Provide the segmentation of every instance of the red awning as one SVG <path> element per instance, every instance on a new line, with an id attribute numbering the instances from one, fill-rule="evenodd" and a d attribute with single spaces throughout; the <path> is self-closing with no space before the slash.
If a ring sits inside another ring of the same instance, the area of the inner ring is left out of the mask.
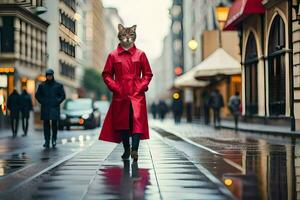
<path id="1" fill-rule="evenodd" d="M 264 13 L 265 9 L 263 5 L 262 4 L 262 0 L 235 0 L 230 9 L 227 20 L 225 25 L 224 30 L 235 30 L 244 18 L 251 14 L 260 14 Z"/>

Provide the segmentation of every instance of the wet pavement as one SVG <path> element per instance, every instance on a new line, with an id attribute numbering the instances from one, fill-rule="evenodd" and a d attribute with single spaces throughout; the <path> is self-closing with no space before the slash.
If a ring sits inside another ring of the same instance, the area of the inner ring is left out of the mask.
<path id="1" fill-rule="evenodd" d="M 236 132 L 228 130 L 217 130 L 208 126 L 183 123 L 179 125 L 175 125 L 170 119 L 163 122 L 152 121 L 151 126 L 157 130 L 168 142 L 171 145 L 182 151 L 195 162 L 199 163 L 216 176 L 219 180 L 223 181 L 238 199 L 300 199 L 300 141 L 300 137 L 286 137 L 270 135 L 241 132 Z"/>
<path id="2" fill-rule="evenodd" d="M 0 142 L 0 192 L 1 192 L 18 187 L 30 179 L 40 174 L 51 167 L 57 165 L 67 159 L 68 159 L 92 144 L 95 140 L 95 138 L 99 131 L 95 129 L 86 131 L 81 130 L 63 131 L 58 133 L 57 148 L 44 149 L 42 145 L 44 142 L 42 132 L 34 131 L 29 132 L 28 137 L 22 137 L 12 138 L 11 136 L 1 137 Z"/>
<path id="3" fill-rule="evenodd" d="M 112 143 L 96 142 L 92 145 L 68 160 L 29 181 L 22 186 L 14 189 L 3 195 L 1 199 L 20 199 L 19 193 L 24 194 L 21 199 L 124 199 L 196 199 L 211 200 L 226 199 L 233 199 L 230 193 L 224 186 L 199 164 L 191 162 L 182 152 L 177 151 L 174 147 L 170 146 L 158 135 L 153 131 L 151 131 L 152 139 L 147 141 L 142 141 L 139 151 L 139 159 L 138 164 L 132 164 L 131 161 L 122 161 L 120 157 L 123 151 L 122 145 L 117 145 Z"/>

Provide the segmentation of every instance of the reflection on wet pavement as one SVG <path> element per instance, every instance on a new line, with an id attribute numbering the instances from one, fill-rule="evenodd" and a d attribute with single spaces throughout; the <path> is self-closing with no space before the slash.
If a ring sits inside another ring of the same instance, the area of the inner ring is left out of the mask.
<path id="1" fill-rule="evenodd" d="M 10 173 L 23 167 L 31 162 L 29 157 L 24 152 L 19 154 L 14 154 L 10 157 L 6 159 L 0 159 L 0 177 Z"/>
<path id="2" fill-rule="evenodd" d="M 182 131 L 182 135 L 187 138 L 214 151 L 217 151 L 221 155 L 216 155 L 194 146 L 194 150 L 188 150 L 184 143 L 177 140 L 173 140 L 172 137 L 167 137 L 172 133 L 156 127 L 157 131 L 174 145 L 178 147 L 199 162 L 221 180 L 225 181 L 227 178 L 229 184 L 228 187 L 235 195 L 239 199 L 261 199 L 265 200 L 270 199 L 274 200 L 289 199 L 300 199 L 300 190 L 299 186 L 300 180 L 300 141 L 298 138 L 274 136 L 270 136 L 248 133 L 236 133 L 227 130 L 217 131 L 203 126 L 199 126 L 197 132 L 189 135 L 186 130 L 181 130 L 177 127 L 169 130 L 178 132 Z M 256 190 L 257 195 L 253 196 Z"/>

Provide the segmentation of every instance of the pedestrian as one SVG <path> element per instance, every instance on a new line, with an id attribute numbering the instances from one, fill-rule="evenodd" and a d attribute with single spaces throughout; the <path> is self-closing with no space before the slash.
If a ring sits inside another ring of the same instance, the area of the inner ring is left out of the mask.
<path id="1" fill-rule="evenodd" d="M 241 102 L 239 94 L 239 92 L 235 92 L 235 94 L 230 97 L 229 101 L 228 106 L 234 118 L 235 125 L 235 129 L 237 132 L 238 126 L 238 120 L 240 113 L 240 106 Z"/>
<path id="2" fill-rule="evenodd" d="M 46 71 L 46 80 L 38 86 L 37 92 L 36 92 L 35 96 L 37 100 L 41 105 L 41 120 L 43 120 L 44 137 L 45 141 L 44 145 L 42 145 L 46 148 L 49 148 L 50 144 L 51 131 L 50 131 L 52 128 L 52 147 L 56 147 L 57 131 L 58 122 L 60 115 L 60 104 L 64 101 L 65 97 L 65 92 L 62 84 L 59 83 L 55 81 L 54 76 L 54 72 L 51 68 Z M 51 121 L 51 126 L 50 124 Z"/>
<path id="3" fill-rule="evenodd" d="M 165 115 L 166 115 L 168 111 L 168 107 L 164 100 L 160 100 L 158 104 L 158 112 L 160 120 L 163 121 L 165 119 Z"/>
<path id="4" fill-rule="evenodd" d="M 224 102 L 223 98 L 218 89 L 216 89 L 212 92 L 210 100 L 210 106 L 211 106 L 213 110 L 213 114 L 214 126 L 215 128 L 219 128 L 221 124 L 221 120 L 220 113 L 221 108 L 224 107 Z"/>
<path id="5" fill-rule="evenodd" d="M 126 161 L 131 156 L 134 162 L 138 162 L 138 149 L 140 141 L 141 140 L 149 139 L 149 132 L 147 114 L 146 100 L 145 93 L 148 89 L 148 85 L 151 80 L 153 75 L 146 54 L 141 50 L 136 47 L 134 43 L 136 38 L 136 25 L 129 27 L 125 27 L 119 23 L 118 28 L 119 32 L 118 37 L 120 41 L 118 47 L 109 54 L 102 74 L 103 79 L 107 86 L 113 93 L 112 102 L 104 121 L 103 127 L 101 130 L 99 138 L 101 140 L 118 143 L 123 142 L 124 152 L 121 158 Z M 130 149 L 130 135 L 132 138 L 132 146 Z"/>
<path id="6" fill-rule="evenodd" d="M 10 113 L 10 119 L 11 127 L 13 135 L 13 137 L 15 137 L 17 136 L 19 121 L 20 103 L 20 96 L 17 90 L 15 88 L 12 93 L 9 96 L 7 102 L 7 108 L 9 109 Z"/>
<path id="7" fill-rule="evenodd" d="M 178 99 L 173 98 L 172 107 L 172 108 L 174 119 L 175 124 L 179 124 L 181 122 L 181 118 L 183 113 L 183 103 L 182 98 L 176 98 Z"/>
<path id="8" fill-rule="evenodd" d="M 154 120 L 155 118 L 156 120 L 157 110 L 157 106 L 155 102 L 154 101 L 151 105 L 151 112 Z"/>
<path id="9" fill-rule="evenodd" d="M 206 90 L 204 90 L 202 94 L 203 107 L 204 117 L 204 122 L 207 126 L 210 122 L 210 96 L 208 91 Z"/>
<path id="10" fill-rule="evenodd" d="M 28 128 L 29 124 L 30 112 L 31 111 L 33 110 L 32 99 L 30 94 L 28 94 L 27 90 L 24 88 L 20 96 L 20 107 L 22 122 L 23 135 L 21 136 L 27 136 Z"/>

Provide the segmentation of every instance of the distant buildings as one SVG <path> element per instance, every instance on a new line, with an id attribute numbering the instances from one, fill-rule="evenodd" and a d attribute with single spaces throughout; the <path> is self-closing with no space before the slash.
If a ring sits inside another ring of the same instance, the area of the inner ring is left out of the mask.
<path id="1" fill-rule="evenodd" d="M 104 8 L 105 23 L 105 47 L 106 51 L 105 55 L 107 56 L 109 52 L 110 52 L 116 48 L 119 42 L 119 40 L 117 36 L 118 34 L 118 24 L 123 24 L 123 20 L 121 18 L 118 13 L 118 10 L 115 8 Z"/>
<path id="2" fill-rule="evenodd" d="M 84 45 L 86 45 L 83 56 L 86 60 L 86 66 L 97 69 L 99 72 L 102 71 L 103 66 L 105 62 L 106 57 L 105 56 L 105 36 L 106 32 L 105 28 L 104 9 L 101 0 L 82 0 L 85 5 L 83 9 L 84 15 L 83 13 L 83 18 L 85 18 L 85 26 Z"/>

